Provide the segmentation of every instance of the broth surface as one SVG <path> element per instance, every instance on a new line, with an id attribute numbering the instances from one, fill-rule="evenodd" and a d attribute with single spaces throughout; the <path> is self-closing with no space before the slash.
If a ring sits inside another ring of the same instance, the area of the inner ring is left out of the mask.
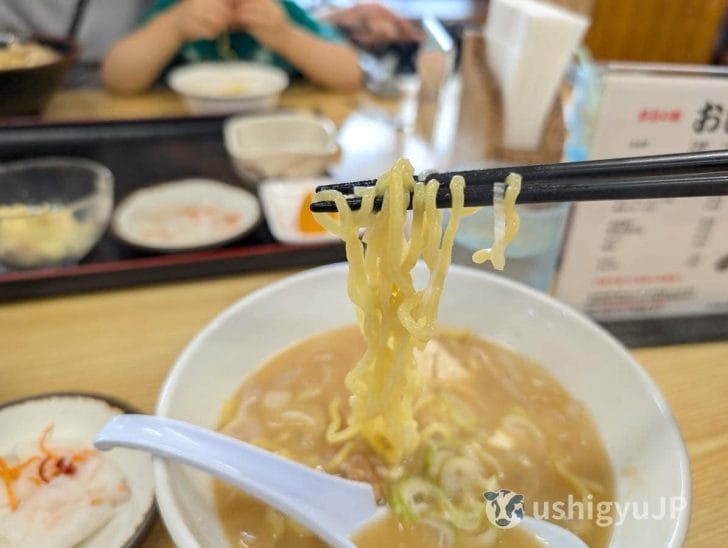
<path id="1" fill-rule="evenodd" d="M 387 502 L 394 509 L 406 486 L 423 478 L 453 486 L 453 474 L 446 471 L 448 463 L 467 467 L 467 459 L 476 463 L 488 481 L 464 484 L 447 494 L 454 503 L 464 502 L 479 511 L 477 528 L 466 532 L 429 519 L 399 521 L 392 516 L 355 535 L 358 546 L 442 546 L 452 539 L 459 547 L 490 546 L 530 547 L 538 545 L 517 528 L 505 530 L 492 527 L 486 518 L 484 491 L 504 489 L 524 495 L 524 513 L 545 512 L 546 504 L 585 501 L 594 509 L 600 502 L 613 501 L 613 478 L 607 455 L 585 409 L 536 363 L 510 350 L 462 331 L 441 330 L 416 359 L 424 382 L 416 414 L 422 433 L 434 433 L 416 452 L 395 468 L 388 467 L 363 444 L 344 446 L 327 442 L 326 433 L 337 399 L 346 407 L 348 395 L 343 378 L 365 351 L 365 343 L 356 325 L 314 335 L 277 355 L 246 379 L 234 397 L 225 405 L 220 420 L 220 431 L 313 467 L 371 483 L 381 503 Z M 232 546 L 320 547 L 325 545 L 304 528 L 234 488 L 216 480 L 214 490 L 218 511 Z M 554 522 L 577 533 L 590 547 L 607 546 L 612 529 L 597 526 L 593 519 L 577 514 Z M 448 432 L 439 438 L 443 415 L 449 417 Z"/>

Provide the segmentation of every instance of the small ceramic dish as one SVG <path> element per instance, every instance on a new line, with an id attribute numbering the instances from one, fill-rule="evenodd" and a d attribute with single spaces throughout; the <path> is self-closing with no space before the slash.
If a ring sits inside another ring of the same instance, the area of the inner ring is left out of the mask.
<path id="1" fill-rule="evenodd" d="M 0 404 L 0 456 L 12 454 L 18 446 L 36 440 L 45 429 L 53 425 L 52 439 L 73 439 L 91 448 L 97 431 L 113 416 L 124 413 L 138 413 L 131 406 L 117 399 L 97 394 L 80 392 L 62 392 L 38 395 Z M 154 484 L 151 457 L 145 453 L 124 449 L 115 449 L 103 454 L 123 475 L 130 494 L 128 499 L 115 508 L 114 516 L 107 523 L 78 545 L 84 548 L 130 548 L 139 544 L 145 537 L 157 516 L 154 500 Z M 0 505 L 0 517 L 4 510 Z"/>
<path id="2" fill-rule="evenodd" d="M 164 252 L 175 252 L 216 247 L 240 238 L 255 228 L 261 217 L 260 207 L 254 195 L 244 189 L 209 179 L 186 179 L 147 187 L 132 193 L 118 205 L 112 220 L 112 231 L 121 240 L 133 246 L 148 250 Z"/>
<path id="3" fill-rule="evenodd" d="M 327 177 L 314 178 L 283 180 L 272 180 L 263 182 L 259 188 L 259 194 L 264 214 L 271 232 L 278 241 L 286 243 L 299 244 L 312 244 L 340 240 L 319 226 L 308 209 L 316 187 L 320 185 L 330 184 L 335 181 Z"/>
<path id="4" fill-rule="evenodd" d="M 322 117 L 306 114 L 289 113 L 253 116 L 241 116 L 229 118 L 224 125 L 224 137 L 225 147 L 237 172 L 244 181 L 258 181 L 269 178 L 317 176 L 325 172 L 327 168 L 339 158 L 340 150 L 335 138 L 336 129 L 332 121 Z"/>

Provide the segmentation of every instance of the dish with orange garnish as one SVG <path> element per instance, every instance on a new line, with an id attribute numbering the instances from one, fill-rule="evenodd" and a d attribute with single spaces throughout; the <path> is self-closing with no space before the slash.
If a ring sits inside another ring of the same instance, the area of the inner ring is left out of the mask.
<path id="1" fill-rule="evenodd" d="M 0 542 L 3 547 L 23 547 L 38 546 L 57 548 L 81 545 L 85 548 L 130 547 L 141 541 L 155 517 L 150 458 L 128 451 L 101 453 L 93 448 L 92 443 L 96 431 L 112 416 L 132 410 L 128 405 L 113 399 L 93 394 L 63 393 L 43 395 L 4 404 L 0 409 Z"/>
<path id="2" fill-rule="evenodd" d="M 315 178 L 280 180 L 271 180 L 263 182 L 259 187 L 259 195 L 264 215 L 273 236 L 280 242 L 296 244 L 309 244 L 338 241 L 339 239 L 323 229 L 313 217 L 309 208 L 316 186 L 333 182 L 329 177 L 317 177 Z"/>
<path id="3" fill-rule="evenodd" d="M 146 187 L 127 196 L 117 207 L 112 220 L 112 230 L 118 238 L 135 247 L 163 252 L 173 252 L 216 247 L 243 237 L 256 227 L 260 220 L 260 208 L 256 199 L 251 193 L 241 188 L 210 179 L 186 179 Z"/>

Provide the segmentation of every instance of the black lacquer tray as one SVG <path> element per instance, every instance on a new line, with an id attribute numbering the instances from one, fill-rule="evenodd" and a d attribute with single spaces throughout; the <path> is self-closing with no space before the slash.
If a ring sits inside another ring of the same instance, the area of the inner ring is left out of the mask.
<path id="1" fill-rule="evenodd" d="M 71 123 L 35 124 L 8 122 L 0 127 L 0 162 L 39 156 L 71 156 L 93 159 L 107 166 L 115 175 L 115 204 L 136 189 L 165 181 L 193 177 L 210 178 L 237 185 L 242 184 L 232 167 L 223 145 L 223 117 L 198 117 Z M 218 249 L 197 252 L 160 255 L 138 250 L 118 240 L 108 231 L 90 254 L 77 265 L 46 269 L 0 272 L 0 301 L 192 278 L 289 267 L 324 264 L 345 259 L 342 244 L 296 246 L 277 243 L 264 222 L 245 238 Z"/>

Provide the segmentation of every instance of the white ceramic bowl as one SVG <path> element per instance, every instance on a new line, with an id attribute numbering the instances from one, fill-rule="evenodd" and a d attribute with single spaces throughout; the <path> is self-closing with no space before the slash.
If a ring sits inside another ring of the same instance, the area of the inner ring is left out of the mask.
<path id="1" fill-rule="evenodd" d="M 283 70 L 269 65 L 239 61 L 226 61 L 189 64 L 172 70 L 166 80 L 171 89 L 183 96 L 190 112 L 194 114 L 221 114 L 243 112 L 266 111 L 274 109 L 278 104 L 280 93 L 288 86 L 289 78 Z"/>
<path id="2" fill-rule="evenodd" d="M 224 140 L 226 149 L 238 174 L 245 180 L 255 181 L 267 178 L 315 176 L 322 173 L 339 157 L 339 148 L 335 139 L 335 126 L 330 120 L 312 115 L 291 113 L 238 117 L 229 118 L 224 125 Z"/>
<path id="3" fill-rule="evenodd" d="M 626 520 L 613 531 L 612 547 L 681 547 L 689 522 L 690 473 L 686 450 L 671 412 L 655 385 L 621 345 L 594 323 L 557 301 L 517 283 L 465 267 L 452 267 L 441 301 L 440 322 L 445 325 L 464 327 L 536 359 L 576 397 L 587 405 L 609 453 L 617 483 L 618 503 L 648 504 L 652 514 L 660 512 L 660 502 L 682 499 L 686 505 L 671 519 L 638 520 L 629 511 Z M 223 402 L 230 397 L 245 376 L 280 350 L 311 334 L 356 321 L 345 291 L 346 264 L 336 264 L 304 272 L 259 290 L 230 307 L 203 329 L 182 353 L 163 386 L 156 413 L 212 428 L 216 425 Z M 184 547 L 227 545 L 214 505 L 210 478 L 181 465 L 155 461 L 155 475 L 158 503 L 166 525 L 177 545 Z"/>

